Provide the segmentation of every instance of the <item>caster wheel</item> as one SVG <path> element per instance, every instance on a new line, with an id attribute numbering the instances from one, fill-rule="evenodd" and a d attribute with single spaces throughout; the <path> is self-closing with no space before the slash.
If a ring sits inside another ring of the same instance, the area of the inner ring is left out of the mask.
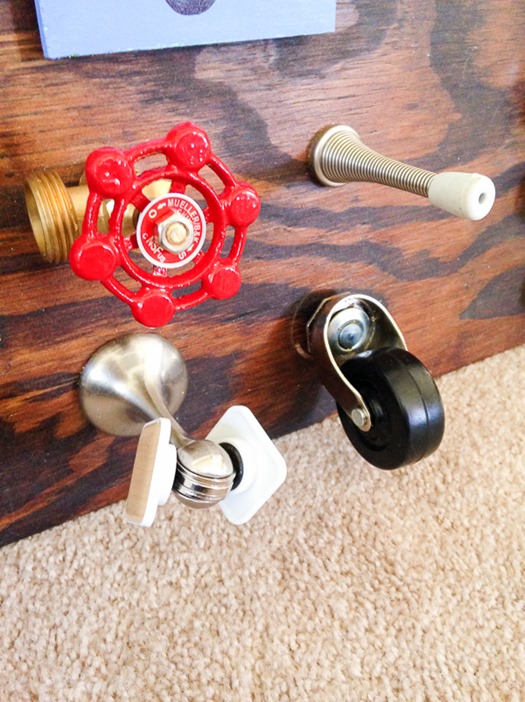
<path id="1" fill-rule="evenodd" d="M 365 460 L 382 469 L 392 469 L 416 462 L 434 452 L 441 442 L 444 431 L 444 412 L 440 394 L 430 373 L 416 357 L 402 348 L 381 348 L 359 354 L 344 364 L 341 369 L 344 375 L 362 396 L 371 414 L 372 426 L 369 431 L 361 431 L 347 413 L 338 405 L 339 415 L 344 429 L 351 443 Z"/>

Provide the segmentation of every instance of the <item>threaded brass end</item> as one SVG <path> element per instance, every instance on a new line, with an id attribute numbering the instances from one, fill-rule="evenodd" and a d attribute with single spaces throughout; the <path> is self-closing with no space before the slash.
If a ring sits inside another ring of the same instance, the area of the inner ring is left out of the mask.
<path id="1" fill-rule="evenodd" d="M 52 263 L 58 263 L 67 261 L 70 249 L 79 232 L 79 223 L 72 200 L 68 191 L 58 174 L 53 171 L 43 171 L 29 175 L 25 185 L 25 194 L 26 204 L 34 236 L 40 252 L 44 259 Z"/>

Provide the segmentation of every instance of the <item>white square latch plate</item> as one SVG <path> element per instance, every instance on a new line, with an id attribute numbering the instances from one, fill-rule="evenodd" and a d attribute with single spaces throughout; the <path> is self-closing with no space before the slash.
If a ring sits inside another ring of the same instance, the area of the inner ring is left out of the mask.
<path id="1" fill-rule="evenodd" d="M 250 410 L 243 405 L 230 407 L 208 435 L 207 438 L 219 444 L 228 443 L 234 446 L 240 453 L 243 461 L 243 476 L 240 483 L 219 505 L 229 521 L 237 525 L 245 523 L 254 515 L 284 482 L 287 470 L 285 461 L 268 435 Z"/>

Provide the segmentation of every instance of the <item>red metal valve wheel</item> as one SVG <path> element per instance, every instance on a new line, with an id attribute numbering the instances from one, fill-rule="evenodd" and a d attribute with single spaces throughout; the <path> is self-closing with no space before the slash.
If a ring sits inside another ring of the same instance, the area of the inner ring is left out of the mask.
<path id="1" fill-rule="evenodd" d="M 209 298 L 222 299 L 235 295 L 240 287 L 241 277 L 238 265 L 244 246 L 248 226 L 256 220 L 260 210 L 260 198 L 249 184 L 237 181 L 225 164 L 213 153 L 205 131 L 190 123 L 183 123 L 174 128 L 165 139 L 148 142 L 127 150 L 104 147 L 92 153 L 86 161 L 86 179 L 90 191 L 81 233 L 70 251 L 70 265 L 76 274 L 87 280 L 98 280 L 115 295 L 129 305 L 136 320 L 148 327 L 159 327 L 169 322 L 176 311 L 197 305 Z M 166 164 L 140 170 L 140 160 L 161 155 Z M 219 187 L 213 187 L 200 171 L 207 166 L 218 179 Z M 108 231 L 99 225 L 102 207 L 111 210 Z M 123 233 L 124 218 L 131 216 L 136 230 L 128 236 Z M 164 183 L 162 194 L 151 197 L 146 192 L 159 183 Z M 231 245 L 227 229 L 232 228 Z"/>

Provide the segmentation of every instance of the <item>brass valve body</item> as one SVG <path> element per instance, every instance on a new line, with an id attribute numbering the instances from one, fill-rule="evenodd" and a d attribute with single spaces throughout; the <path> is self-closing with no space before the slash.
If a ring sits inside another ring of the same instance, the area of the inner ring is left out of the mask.
<path id="1" fill-rule="evenodd" d="M 58 173 L 52 170 L 34 172 L 27 179 L 25 186 L 25 195 L 26 205 L 34 237 L 42 257 L 50 263 L 59 263 L 67 261 L 73 243 L 79 234 L 85 212 L 89 191 L 83 176 L 77 186 L 66 187 Z M 126 210 L 123 221 L 122 232 L 125 237 L 134 234 L 139 211 L 131 205 Z M 146 187 L 143 192 L 151 199 L 169 192 L 170 182 L 166 180 L 159 180 Z M 105 201 L 100 209 L 98 227 L 100 232 L 108 232 L 113 201 Z"/>

